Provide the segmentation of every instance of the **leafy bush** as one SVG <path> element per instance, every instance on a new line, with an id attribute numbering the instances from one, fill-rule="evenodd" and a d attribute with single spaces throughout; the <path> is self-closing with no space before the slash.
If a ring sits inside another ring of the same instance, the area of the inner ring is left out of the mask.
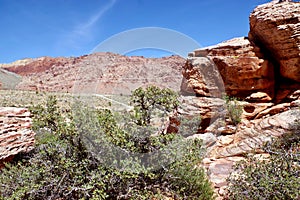
<path id="1" fill-rule="evenodd" d="M 239 102 L 237 98 L 233 97 L 225 96 L 224 98 L 227 111 L 228 116 L 232 123 L 235 125 L 239 124 L 241 121 L 241 117 L 243 110 L 243 106 L 239 104 Z"/>
<path id="2" fill-rule="evenodd" d="M 175 93 L 175 92 L 168 88 L 162 89 L 156 86 L 150 86 L 144 89 L 141 87 L 134 90 L 131 96 L 131 103 L 134 107 L 135 113 L 135 119 L 137 120 L 137 124 L 142 125 L 149 125 L 150 123 L 151 118 L 155 109 L 161 110 L 162 111 L 169 112 L 173 110 L 178 107 L 179 103 L 178 98 L 178 94 Z"/>
<path id="3" fill-rule="evenodd" d="M 92 110 L 88 108 L 75 109 L 73 115 L 61 111 L 57 105 L 55 97 L 49 97 L 45 106 L 40 105 L 31 108 L 34 118 L 34 128 L 37 133 L 35 149 L 28 154 L 20 155 L 2 170 L 0 176 L 0 199 L 6 200 L 19 199 L 109 199 L 162 199 L 167 196 L 177 199 L 214 199 L 213 191 L 202 168 L 196 166 L 201 162 L 203 151 L 200 140 L 186 140 L 174 134 L 164 135 L 160 134 L 155 136 L 151 134 L 153 128 L 130 123 L 121 126 L 116 122 L 114 114 L 108 110 Z M 120 147 L 128 156 L 130 152 L 137 153 L 143 153 L 160 151 L 164 152 L 151 157 L 144 156 L 143 158 L 150 164 L 154 159 L 161 161 L 159 169 L 144 164 L 136 157 L 120 157 L 108 144 Z M 91 146 L 95 144 L 95 151 L 100 143 L 103 152 L 91 151 L 89 144 L 84 140 L 92 141 Z M 127 168 L 113 167 L 115 162 L 119 162 L 120 166 L 127 166 Z M 136 135 L 137 131 L 143 135 Z"/>
<path id="4" fill-rule="evenodd" d="M 263 159 L 259 159 L 258 157 L 250 156 L 244 161 L 240 163 L 236 166 L 236 170 L 240 173 L 230 175 L 232 176 L 229 179 L 230 184 L 229 191 L 229 195 L 230 199 L 299 199 L 300 197 L 300 133 L 298 128 L 294 132 L 286 134 L 282 137 L 272 143 L 265 144 L 265 151 L 270 154 L 270 157 Z"/>
<path id="5" fill-rule="evenodd" d="M 201 120 L 201 116 L 184 117 L 180 116 L 182 117 L 179 117 L 180 124 L 179 128 L 178 133 L 179 134 L 185 137 L 187 137 L 198 133 L 200 128 Z"/>

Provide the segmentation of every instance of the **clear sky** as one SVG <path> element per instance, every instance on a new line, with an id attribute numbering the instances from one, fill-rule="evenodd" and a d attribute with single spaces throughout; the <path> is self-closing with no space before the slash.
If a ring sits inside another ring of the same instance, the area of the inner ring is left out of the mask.
<path id="1" fill-rule="evenodd" d="M 8 63 L 19 59 L 40 57 L 41 56 L 50 56 L 54 57 L 61 56 L 78 56 L 87 54 L 101 42 L 110 37 L 123 31 L 135 28 L 150 27 L 160 27 L 175 30 L 188 36 L 195 40 L 202 46 L 212 45 L 234 37 L 247 36 L 249 29 L 249 16 L 252 10 L 258 5 L 268 2 L 267 0 L 230 0 L 226 1 L 222 0 L 0 0 L 0 63 Z"/>

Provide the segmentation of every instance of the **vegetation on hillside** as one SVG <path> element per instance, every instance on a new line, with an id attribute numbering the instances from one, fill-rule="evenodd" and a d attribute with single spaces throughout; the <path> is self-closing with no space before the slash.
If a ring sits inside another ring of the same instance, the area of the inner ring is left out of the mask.
<path id="1" fill-rule="evenodd" d="M 0 176 L 0 199 L 7 200 L 12 199 L 103 199 L 162 199 L 169 197 L 176 199 L 214 199 L 213 191 L 203 169 L 198 166 L 202 159 L 203 151 L 200 140 L 187 140 L 175 134 L 152 133 L 157 129 L 149 124 L 149 117 L 153 116 L 151 112 L 147 114 L 147 109 L 140 111 L 146 116 L 134 118 L 128 113 L 119 114 L 107 109 L 94 109 L 78 102 L 71 109 L 63 110 L 58 107 L 56 97 L 50 96 L 45 104 L 41 104 L 30 108 L 34 115 L 33 128 L 36 133 L 36 148 L 28 154 L 17 156 L 14 161 L 2 169 Z M 164 94 L 154 99 L 153 105 L 157 104 L 168 111 L 177 106 L 175 96 L 163 96 L 173 94 L 153 87 L 156 95 Z M 132 102 L 137 113 L 139 105 L 135 99 L 140 98 L 140 90 L 133 92 Z M 145 96 L 154 90 L 144 91 Z"/>

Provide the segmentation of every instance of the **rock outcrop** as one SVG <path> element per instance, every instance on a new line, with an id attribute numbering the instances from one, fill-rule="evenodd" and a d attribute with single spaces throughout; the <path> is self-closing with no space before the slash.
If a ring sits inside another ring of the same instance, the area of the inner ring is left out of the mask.
<path id="1" fill-rule="evenodd" d="M 217 146 L 209 153 L 210 157 L 219 158 L 229 157 L 236 156 L 241 156 L 246 153 L 250 153 L 251 151 L 258 150 L 262 147 L 263 144 L 269 141 L 273 138 L 279 137 L 288 132 L 292 131 L 294 125 L 296 120 L 300 118 L 300 109 L 295 109 L 282 112 L 273 116 L 258 120 L 253 120 L 245 124 L 241 123 L 237 131 L 233 136 L 231 135 L 225 136 L 232 139 L 230 143 L 223 145 L 221 140 L 225 140 L 224 136 L 217 141 Z"/>
<path id="2" fill-rule="evenodd" d="M 274 92 L 274 73 L 273 64 L 264 58 L 262 53 L 257 46 L 253 46 L 247 38 L 237 38 L 218 44 L 218 45 L 195 50 L 192 54 L 191 52 L 185 66 L 183 75 L 187 80 L 189 90 L 193 89 L 196 94 L 203 96 L 216 96 L 214 94 L 216 89 L 209 85 L 206 85 L 201 82 L 208 83 L 212 78 L 214 82 L 219 81 L 213 86 L 218 88 L 220 93 L 225 86 L 226 95 L 227 94 L 231 96 L 245 97 L 254 92 L 263 91 L 273 98 Z M 210 68 L 215 69 L 214 77 L 210 76 L 207 76 L 207 71 L 203 71 L 204 65 L 207 65 L 204 59 L 209 59 Z M 189 78 L 194 76 L 197 75 L 197 78 L 193 79 Z M 222 80 L 224 82 L 222 87 L 221 82 Z M 188 89 L 183 88 L 183 92 Z M 220 80 L 219 75 L 223 78 Z"/>
<path id="3" fill-rule="evenodd" d="M 223 42 L 217 45 L 198 49 L 190 53 L 183 70 L 184 79 L 181 86 L 182 95 L 190 95 L 182 98 L 185 105 L 183 109 L 179 109 L 179 114 L 184 115 L 188 114 L 192 116 L 198 113 L 205 121 L 200 124 L 205 125 L 204 130 L 200 130 L 198 135 L 190 136 L 190 138 L 202 138 L 207 148 L 207 155 L 203 162 L 220 200 L 226 195 L 227 177 L 233 171 L 232 166 L 238 161 L 243 159 L 244 154 L 255 151 L 261 153 L 262 145 L 266 142 L 292 131 L 292 126 L 300 116 L 300 22 L 300 2 L 293 2 L 287 1 L 279 3 L 274 1 L 257 7 L 250 15 L 250 29 L 248 37 L 238 38 Z M 238 104 L 242 106 L 241 122 L 234 127 L 226 114 L 226 107 L 225 102 L 218 98 L 224 94 L 239 98 Z"/>
<path id="4" fill-rule="evenodd" d="M 254 93 L 261 92 L 265 93 L 275 103 L 288 101 L 289 96 L 297 90 L 300 86 L 300 2 L 284 2 L 280 3 L 272 2 L 257 7 L 250 16 L 250 26 L 249 37 L 237 38 L 221 43 L 217 45 L 196 50 L 190 54 L 184 69 L 183 75 L 186 79 L 183 83 L 181 89 L 183 94 L 195 92 L 198 96 L 214 96 L 216 90 L 214 86 L 212 87 L 208 79 L 211 79 L 204 70 L 208 62 L 204 59 L 209 59 L 213 70 L 217 69 L 224 83 L 226 94 L 242 98 L 249 97 Z M 214 78 L 218 78 L 217 72 Z"/>
<path id="5" fill-rule="evenodd" d="M 257 7 L 250 15 L 250 26 L 249 39 L 258 45 L 263 47 L 266 54 L 274 60 L 280 66 L 277 66 L 281 76 L 295 81 L 300 82 L 300 2 L 282 2 L 280 3 L 272 2 Z"/>
<path id="6" fill-rule="evenodd" d="M 76 92 L 110 94 L 129 94 L 138 87 L 153 84 L 163 87 L 167 87 L 179 92 L 182 76 L 181 72 L 185 59 L 178 56 L 173 56 L 161 58 L 147 58 L 136 56 L 129 57 L 111 53 L 95 53 L 89 55 L 73 58 L 55 58 L 45 57 L 31 60 L 26 60 L 26 62 L 7 64 L 2 66 L 4 69 L 22 76 L 22 81 L 16 87 L 17 89 L 26 90 L 51 91 L 60 92 Z"/>
<path id="7" fill-rule="evenodd" d="M 35 140 L 34 137 L 35 133 L 30 129 L 32 118 L 31 120 L 31 115 L 28 109 L 23 108 L 9 107 L 1 107 L 0 110 L 0 168 L 3 162 L 11 159 L 15 155 L 22 152 L 28 152 L 33 149 Z"/>

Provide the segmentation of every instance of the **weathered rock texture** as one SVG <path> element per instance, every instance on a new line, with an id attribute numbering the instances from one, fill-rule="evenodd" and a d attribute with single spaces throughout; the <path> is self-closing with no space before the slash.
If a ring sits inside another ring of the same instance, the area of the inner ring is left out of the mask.
<path id="1" fill-rule="evenodd" d="M 220 118 L 225 119 L 225 109 L 224 102 L 222 99 L 218 98 L 198 97 L 190 96 L 182 96 L 181 99 L 181 104 L 178 110 L 178 112 L 181 116 L 185 117 L 192 116 L 201 116 L 201 120 L 200 127 L 199 131 L 206 132 L 205 130 L 212 124 L 215 120 Z"/>
<path id="2" fill-rule="evenodd" d="M 216 89 L 220 84 L 211 85 L 211 77 L 207 75 L 207 71 L 204 70 L 208 64 L 207 58 L 211 61 L 209 65 L 216 65 L 210 69 L 217 69 L 224 83 L 225 90 L 228 95 L 235 96 L 242 98 L 249 97 L 252 93 L 263 92 L 274 102 L 282 102 L 287 100 L 288 96 L 295 92 L 300 86 L 300 2 L 286 2 L 278 3 L 272 2 L 257 7 L 252 13 L 250 17 L 250 30 L 248 38 L 237 38 L 221 43 L 217 45 L 196 50 L 190 54 L 184 69 L 183 75 L 186 79 L 182 84 L 181 90 L 184 94 L 193 92 L 200 96 L 215 96 Z M 215 72 L 214 81 L 219 77 Z M 221 93 L 223 89 L 219 89 Z"/>
<path id="3" fill-rule="evenodd" d="M 260 46 L 263 46 L 265 53 L 269 53 L 272 58 L 280 65 L 280 75 L 283 77 L 294 80 L 300 83 L 300 2 L 287 2 L 277 3 L 273 2 L 259 6 L 251 13 L 250 18 L 250 27 L 249 38 L 255 43 Z"/>
<path id="4" fill-rule="evenodd" d="M 260 150 L 261 146 L 272 138 L 278 137 L 292 130 L 296 120 L 300 118 L 300 110 L 296 109 L 282 112 L 273 116 L 264 118 L 265 119 L 254 120 L 245 124 L 241 123 L 236 133 L 232 136 L 225 136 L 233 139 L 229 144 L 223 144 L 219 142 L 216 147 L 209 153 L 211 157 L 217 158 L 235 156 L 241 156 L 246 153 L 249 153 L 254 150 Z M 220 138 L 223 140 L 225 138 Z"/>
<path id="5" fill-rule="evenodd" d="M 250 41 L 246 38 L 237 38 L 218 44 L 218 45 L 195 50 L 193 53 L 191 53 L 184 68 L 184 76 L 188 81 L 188 89 L 193 91 L 202 96 L 215 96 L 217 86 L 219 94 L 223 92 L 223 88 L 225 85 L 225 90 L 228 95 L 234 96 L 245 97 L 256 91 L 262 91 L 273 97 L 274 93 L 274 72 L 272 63 L 265 59 L 264 59 L 258 47 L 251 45 Z M 211 76 L 207 76 L 207 71 L 202 70 L 203 66 L 206 65 L 205 58 L 210 60 L 208 68 L 213 68 L 216 72 Z M 215 84 L 212 86 L 206 83 L 213 79 Z M 197 79 L 190 79 L 196 75 L 197 75 Z M 188 90 L 183 87 L 183 91 Z M 222 79 L 224 83 L 221 86 Z M 205 77 L 203 79 L 199 77 Z M 219 77 L 222 77 L 221 81 Z"/>
<path id="6" fill-rule="evenodd" d="M 0 168 L 3 161 L 9 160 L 11 158 L 15 155 L 22 152 L 28 152 L 33 149 L 34 144 L 35 140 L 34 137 L 35 133 L 30 129 L 32 119 L 30 113 L 27 109 L 23 108 L 9 107 L 0 107 Z"/>
<path id="7" fill-rule="evenodd" d="M 190 138 L 202 138 L 207 148 L 207 156 L 202 163 L 206 168 L 220 199 L 226 194 L 226 179 L 230 173 L 235 162 L 243 159 L 244 154 L 255 151 L 261 154 L 261 148 L 264 143 L 272 139 L 292 131 L 292 126 L 300 116 L 300 16 L 300 2 L 272 2 L 257 7 L 250 15 L 250 31 L 248 37 L 232 39 L 214 46 L 198 49 L 191 53 L 183 69 L 184 79 L 181 86 L 182 94 L 191 96 L 183 97 L 183 108 L 179 109 L 179 115 L 199 115 L 206 121 L 201 123 L 204 128 L 198 135 L 190 136 Z M 242 121 L 236 126 L 232 125 L 226 113 L 226 105 L 219 97 L 225 94 L 241 98 L 239 104 L 243 106 Z"/>
<path id="8" fill-rule="evenodd" d="M 161 58 L 147 58 L 135 56 L 129 57 L 111 53 L 96 53 L 88 55 L 74 58 L 54 58 L 46 57 L 30 60 L 24 62 L 2 65 L 3 69 L 13 72 L 22 76 L 22 81 L 16 87 L 17 89 L 28 90 L 74 92 L 96 93 L 107 94 L 129 94 L 138 87 L 153 84 L 163 87 L 167 87 L 179 92 L 180 83 L 182 78 L 181 69 L 186 60 L 178 56 L 173 56 Z"/>

